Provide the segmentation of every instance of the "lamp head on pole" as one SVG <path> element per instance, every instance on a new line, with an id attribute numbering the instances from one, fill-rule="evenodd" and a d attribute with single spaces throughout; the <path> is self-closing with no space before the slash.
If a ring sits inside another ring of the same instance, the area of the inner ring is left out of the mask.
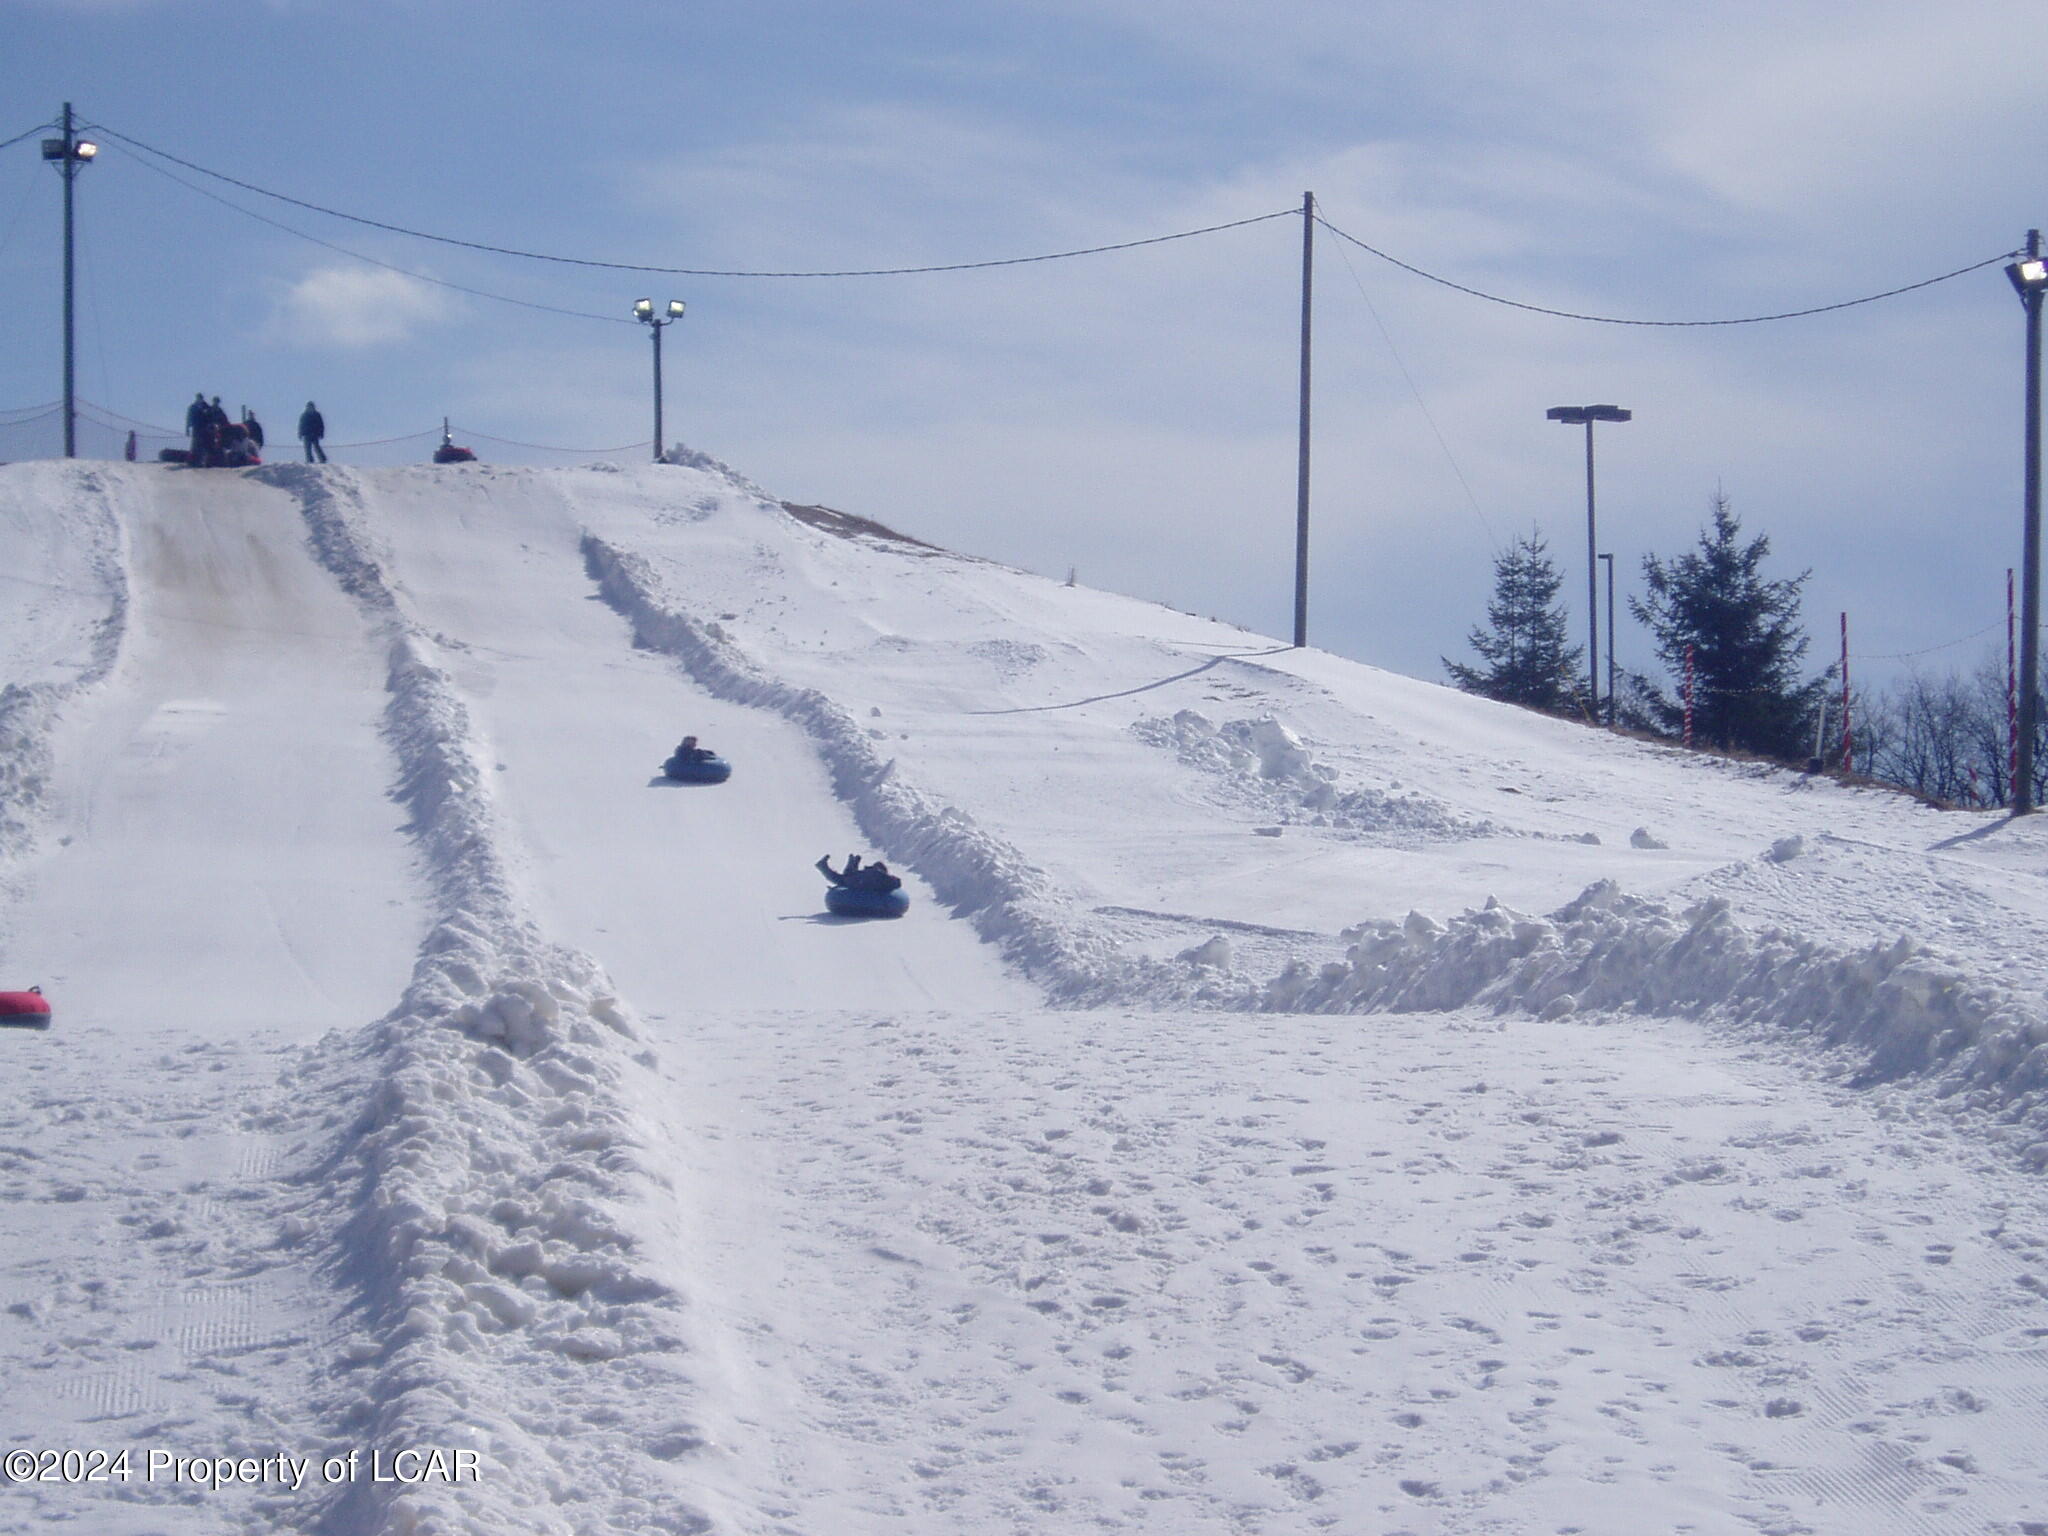
<path id="1" fill-rule="evenodd" d="M 74 175 L 78 166 L 92 161 L 97 155 L 99 145 L 87 139 L 45 138 L 41 144 L 41 159 L 54 165 L 66 177 Z"/>
<path id="2" fill-rule="evenodd" d="M 653 300 L 646 298 L 636 300 L 632 308 L 632 312 L 637 319 L 643 322 L 651 322 L 653 318 Z"/>
<path id="3" fill-rule="evenodd" d="M 682 318 L 686 308 L 684 301 L 671 299 L 668 303 L 667 313 L 669 319 L 674 320 Z"/>
<path id="4" fill-rule="evenodd" d="M 2028 256 L 2007 265 L 2005 271 L 2016 291 L 2024 299 L 2038 295 L 2048 288 L 2048 261 L 2038 256 Z"/>
<path id="5" fill-rule="evenodd" d="M 1547 419 L 1567 424 L 1585 424 L 1596 421 L 1615 422 L 1625 422 L 1632 419 L 1631 411 L 1612 405 L 1601 404 L 1584 406 L 1560 406 L 1549 408 L 1546 412 Z"/>

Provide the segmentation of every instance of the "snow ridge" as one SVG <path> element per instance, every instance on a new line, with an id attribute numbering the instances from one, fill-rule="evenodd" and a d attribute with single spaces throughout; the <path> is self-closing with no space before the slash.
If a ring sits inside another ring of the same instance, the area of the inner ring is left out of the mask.
<path id="1" fill-rule="evenodd" d="M 1850 952 L 1774 927 L 1752 934 L 1737 924 L 1726 899 L 1712 898 L 1678 912 L 1601 880 L 1547 919 L 1533 918 L 1494 903 L 1442 924 L 1415 912 L 1399 923 L 1378 919 L 1345 931 L 1353 941 L 1346 960 L 1320 969 L 1292 965 L 1264 989 L 1258 1006 L 1275 1011 L 1353 1012 L 1446 1010 L 1477 1005 L 1549 1018 L 1602 1009 L 1702 1017 L 1790 1031 L 1846 1058 L 1852 1087 L 1927 1087 L 1952 1108 L 1981 1112 L 2001 1123 L 1993 1131 L 2035 1167 L 2048 1167 L 2048 1017 L 2004 987 L 1977 982 L 1927 953 L 1909 935 Z"/>
<path id="2" fill-rule="evenodd" d="M 1138 740 L 1174 751 L 1181 761 L 1210 776 L 1227 793 L 1283 823 L 1307 823 L 1409 838 L 1418 843 L 1485 836 L 1501 830 L 1490 822 L 1457 817 L 1437 801 L 1416 793 L 1394 793 L 1372 788 L 1344 789 L 1334 768 L 1318 760 L 1297 734 L 1272 715 L 1226 721 L 1219 725 L 1197 710 L 1185 707 L 1170 717 L 1146 717 L 1128 727 Z"/>
<path id="3" fill-rule="evenodd" d="M 815 688 L 796 686 L 774 677 L 732 642 L 718 623 L 689 617 L 645 558 L 587 532 L 582 543 L 587 565 L 604 598 L 632 624 L 636 643 L 674 657 L 696 682 L 720 698 L 779 712 L 805 729 L 816 744 L 833 779 L 835 793 L 850 809 L 865 834 L 892 862 L 916 871 L 956 913 L 970 918 L 981 937 L 998 946 L 1007 961 L 1041 985 L 1056 1005 L 1095 1006 L 1111 1003 L 1170 1005 L 1192 992 L 1187 971 L 1126 955 L 1067 916 L 1045 872 L 956 806 L 943 804 L 904 780 L 846 709 Z"/>
<path id="4" fill-rule="evenodd" d="M 350 1485 L 334 1515 L 340 1530 L 428 1533 L 514 1529 L 556 1533 L 604 1528 L 687 1534 L 707 1528 L 660 1463 L 696 1442 L 683 1428 L 660 1437 L 666 1451 L 604 1428 L 617 1401 L 657 1402 L 679 1391 L 678 1297 L 653 1271 L 634 1236 L 660 1220 L 637 1208 L 657 1200 L 630 1083 L 648 1060 L 635 1023 L 591 958 L 547 940 L 523 908 L 471 716 L 430 641 L 407 621 L 362 525 L 360 487 L 348 471 L 292 467 L 265 472 L 266 480 L 298 496 L 317 557 L 392 634 L 386 733 L 401 766 L 397 789 L 441 909 L 401 1004 L 363 1036 L 331 1039 L 303 1076 L 340 1131 L 300 1229 L 330 1233 L 332 1261 L 362 1292 L 370 1328 L 346 1347 L 327 1415 L 353 1444 L 476 1448 L 491 1471 L 484 1487 Z M 574 1437 L 558 1432 L 565 1416 L 588 1427 Z"/>
<path id="5" fill-rule="evenodd" d="M 100 682 L 113 670 L 127 632 L 129 601 L 123 525 L 109 502 L 106 476 L 92 469 L 76 470 L 75 485 L 51 499 L 68 503 L 65 536 L 83 544 L 88 567 L 104 586 L 109 606 L 90 631 L 84 664 L 74 677 L 61 681 L 0 684 L 0 859 L 15 861 L 29 852 L 44 809 L 52 761 L 52 735 L 66 702 Z"/>

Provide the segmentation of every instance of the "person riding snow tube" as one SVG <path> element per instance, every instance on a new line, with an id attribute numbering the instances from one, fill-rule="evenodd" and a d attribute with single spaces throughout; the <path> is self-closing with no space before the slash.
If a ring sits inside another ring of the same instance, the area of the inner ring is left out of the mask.
<path id="1" fill-rule="evenodd" d="M 831 869 L 828 856 L 822 856 L 815 865 L 830 883 L 826 893 L 827 910 L 837 915 L 867 917 L 900 917 L 908 911 L 909 898 L 900 881 L 881 861 L 863 866 L 860 854 L 848 854 L 843 872 Z"/>
<path id="2" fill-rule="evenodd" d="M 663 764 L 663 772 L 668 779 L 698 783 L 721 783 L 731 775 L 731 765 L 711 750 L 697 746 L 697 738 L 693 735 L 684 737 L 680 745 Z"/>
<path id="3" fill-rule="evenodd" d="M 11 1026 L 35 1028 L 49 1028 L 53 1017 L 51 1006 L 42 993 L 40 986 L 33 986 L 25 991 L 0 991 L 0 1026 Z"/>

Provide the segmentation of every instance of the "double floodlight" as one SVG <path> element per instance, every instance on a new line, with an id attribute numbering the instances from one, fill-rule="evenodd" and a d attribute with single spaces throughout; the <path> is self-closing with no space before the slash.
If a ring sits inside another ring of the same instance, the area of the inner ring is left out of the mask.
<path id="1" fill-rule="evenodd" d="M 53 162 L 90 162 L 98 153 L 98 145 L 90 140 L 81 139 L 68 141 L 62 137 L 43 139 L 41 147 L 42 160 Z"/>
<path id="2" fill-rule="evenodd" d="M 655 323 L 655 307 L 652 299 L 645 298 L 635 301 L 632 312 L 638 320 L 648 323 Z M 670 300 L 667 305 L 666 318 L 664 323 L 682 318 L 686 308 L 684 301 Z"/>
<path id="3" fill-rule="evenodd" d="M 1560 406 L 1549 408 L 1546 412 L 1547 419 L 1569 424 L 1585 424 L 1597 421 L 1626 422 L 1632 419 L 1632 413 L 1628 410 L 1612 405 L 1590 405 L 1586 406 Z"/>

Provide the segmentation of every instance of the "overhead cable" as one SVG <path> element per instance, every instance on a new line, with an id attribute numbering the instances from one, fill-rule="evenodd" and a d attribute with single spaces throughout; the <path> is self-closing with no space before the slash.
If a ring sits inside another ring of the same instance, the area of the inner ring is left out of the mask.
<path id="1" fill-rule="evenodd" d="M 803 271 L 699 269 L 641 264 L 541 253 L 445 236 L 356 215 L 276 192 L 175 156 L 99 123 L 97 131 L 128 146 L 246 191 L 321 214 L 408 237 L 504 256 L 600 269 L 664 275 L 742 278 L 826 278 L 909 275 L 981 269 L 1051 261 L 1124 250 L 1199 236 L 1297 214 L 1294 208 L 1160 236 L 1028 256 L 978 261 L 902 267 Z"/>
<path id="2" fill-rule="evenodd" d="M 1811 316 L 1871 303 L 1927 287 L 2012 259 L 2018 252 L 2004 252 L 1937 276 L 1862 297 L 1794 311 L 1721 319 L 1685 320 L 1657 320 L 1607 316 L 1568 311 L 1515 300 L 1474 288 L 1417 267 L 1373 246 L 1330 223 L 1319 214 L 1316 220 L 1338 237 L 1395 266 L 1434 283 L 1477 298 L 1516 309 L 1571 320 L 1639 327 L 1708 327 L 1753 324 Z"/>
<path id="3" fill-rule="evenodd" d="M 47 122 L 37 125 L 24 132 L 6 140 L 0 142 L 0 150 L 6 149 L 38 134 L 46 132 L 57 126 L 54 122 Z"/>
<path id="4" fill-rule="evenodd" d="M 631 318 L 568 309 L 481 290 L 427 275 L 339 245 L 281 222 L 196 185 L 146 158 L 137 162 L 159 175 L 192 192 L 259 222 L 343 255 L 414 280 L 480 298 L 555 314 L 628 325 L 636 324 Z"/>

